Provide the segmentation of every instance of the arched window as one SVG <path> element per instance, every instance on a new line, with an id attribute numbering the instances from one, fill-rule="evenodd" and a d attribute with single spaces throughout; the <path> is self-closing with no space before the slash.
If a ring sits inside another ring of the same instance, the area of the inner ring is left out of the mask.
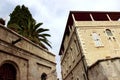
<path id="1" fill-rule="evenodd" d="M 3 64 L 0 68 L 0 80 L 16 80 L 17 77 L 16 76 L 17 72 L 15 67 L 11 64 L 7 63 Z"/>
<path id="2" fill-rule="evenodd" d="M 106 29 L 106 32 L 108 36 L 113 36 L 113 35 L 110 29 Z"/>
<path id="3" fill-rule="evenodd" d="M 46 73 L 42 73 L 41 78 L 41 80 L 46 80 L 47 78 L 47 74 Z"/>
<path id="4" fill-rule="evenodd" d="M 76 80 L 80 80 L 78 77 Z"/>

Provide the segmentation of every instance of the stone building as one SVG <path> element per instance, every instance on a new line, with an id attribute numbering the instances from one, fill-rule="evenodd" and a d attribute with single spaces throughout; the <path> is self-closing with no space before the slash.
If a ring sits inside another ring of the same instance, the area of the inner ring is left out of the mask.
<path id="1" fill-rule="evenodd" d="M 0 80 L 57 80 L 56 72 L 56 68 L 55 55 L 48 51 L 42 48 L 38 45 L 34 43 L 20 35 L 0 24 Z"/>
<path id="2" fill-rule="evenodd" d="M 119 20 L 120 16 L 120 12 L 95 12 L 77 11 L 71 11 L 68 18 L 64 35 L 61 46 L 59 54 L 61 57 L 62 79 L 65 80 L 120 80 L 120 37 L 120 22 Z"/>

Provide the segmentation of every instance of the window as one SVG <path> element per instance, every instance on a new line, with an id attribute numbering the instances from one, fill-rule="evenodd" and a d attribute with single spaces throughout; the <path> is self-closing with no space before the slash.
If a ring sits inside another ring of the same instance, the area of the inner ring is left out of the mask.
<path id="1" fill-rule="evenodd" d="M 96 32 L 93 32 L 92 36 L 96 47 L 98 47 L 103 46 L 99 36 Z"/>
<path id="2" fill-rule="evenodd" d="M 75 44 L 74 48 L 75 46 L 75 52 L 78 57 L 80 51 L 79 50 L 79 46 L 77 40 L 74 40 L 74 46 Z"/>
<path id="3" fill-rule="evenodd" d="M 106 29 L 106 32 L 108 36 L 113 36 L 113 35 L 110 29 Z"/>
<path id="4" fill-rule="evenodd" d="M 17 71 L 15 67 L 11 64 L 7 63 L 6 63 L 1 66 L 0 67 L 0 80 L 16 80 L 17 75 Z"/>
<path id="5" fill-rule="evenodd" d="M 41 80 L 46 80 L 47 78 L 47 74 L 46 73 L 42 73 L 41 78 Z"/>

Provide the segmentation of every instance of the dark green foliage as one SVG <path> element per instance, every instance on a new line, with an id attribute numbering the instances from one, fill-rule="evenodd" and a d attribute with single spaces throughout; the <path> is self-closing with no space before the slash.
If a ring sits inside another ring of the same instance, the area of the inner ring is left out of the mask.
<path id="1" fill-rule="evenodd" d="M 35 20 L 33 18 L 30 12 L 27 7 L 24 6 L 24 5 L 21 7 L 18 5 L 10 15 L 10 21 L 8 23 L 8 28 L 9 28 L 15 31 L 20 34 L 29 39 L 35 43 L 39 44 L 41 46 L 46 49 L 48 48 L 45 46 L 45 44 L 49 46 L 50 48 L 51 46 L 47 38 L 45 37 L 50 37 L 50 35 L 45 33 L 45 31 L 49 31 L 49 29 L 45 29 L 40 27 L 43 23 L 39 23 L 37 24 Z"/>
<path id="2" fill-rule="evenodd" d="M 31 14 L 27 7 L 26 8 L 23 4 L 21 8 L 19 4 L 17 7 L 16 5 L 16 7 L 12 13 L 10 15 L 10 21 L 8 23 L 8 28 L 10 23 L 11 24 L 15 23 L 19 25 L 20 27 L 23 26 L 27 26 L 28 22 L 28 18 L 29 19 L 34 21 L 34 19 L 33 19 Z"/>

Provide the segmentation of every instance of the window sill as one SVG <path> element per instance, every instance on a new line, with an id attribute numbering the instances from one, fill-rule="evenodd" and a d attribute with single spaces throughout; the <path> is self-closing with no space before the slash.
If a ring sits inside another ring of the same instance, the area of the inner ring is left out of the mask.
<path id="1" fill-rule="evenodd" d="M 99 46 L 96 46 L 96 48 L 103 48 L 105 46 L 103 45 Z"/>

